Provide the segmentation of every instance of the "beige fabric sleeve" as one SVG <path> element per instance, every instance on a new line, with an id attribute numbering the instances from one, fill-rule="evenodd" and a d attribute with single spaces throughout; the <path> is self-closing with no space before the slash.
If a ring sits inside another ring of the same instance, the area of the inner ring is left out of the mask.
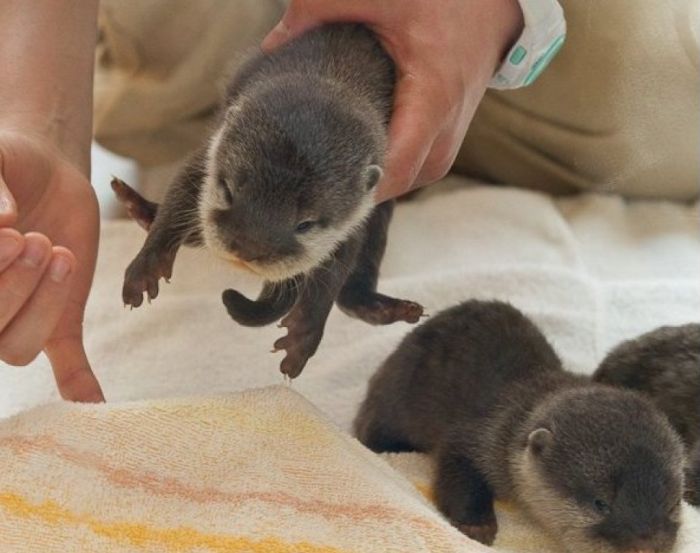
<path id="1" fill-rule="evenodd" d="M 608 191 L 631 197 L 657 197 L 686 200 L 698 197 L 700 178 L 700 59 L 698 46 L 700 31 L 700 4 L 695 0 L 562 0 L 568 27 L 567 41 L 559 54 L 535 84 L 527 88 L 505 92 L 490 91 L 479 108 L 456 163 L 457 171 L 498 182 L 562 193 L 584 190 Z"/>

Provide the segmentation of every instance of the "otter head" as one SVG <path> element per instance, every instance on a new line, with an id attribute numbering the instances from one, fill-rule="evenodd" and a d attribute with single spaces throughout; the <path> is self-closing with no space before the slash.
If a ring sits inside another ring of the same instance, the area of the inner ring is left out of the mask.
<path id="1" fill-rule="evenodd" d="M 586 553 L 665 553 L 671 550 L 679 527 L 683 479 L 681 442 L 664 417 L 647 401 L 635 394 L 604 387 L 593 387 L 565 392 L 546 402 L 530 418 L 517 454 L 513 459 L 518 498 L 532 516 L 570 551 Z"/>
<path id="2" fill-rule="evenodd" d="M 240 99 L 228 109 L 209 147 L 205 183 L 200 200 L 200 217 L 205 243 L 218 256 L 243 263 L 254 272 L 268 280 L 277 281 L 310 271 L 331 256 L 337 247 L 366 219 L 373 207 L 374 187 L 382 175 L 379 165 L 383 147 L 384 128 L 377 130 L 365 116 L 348 106 L 330 90 L 278 79 L 252 96 Z"/>

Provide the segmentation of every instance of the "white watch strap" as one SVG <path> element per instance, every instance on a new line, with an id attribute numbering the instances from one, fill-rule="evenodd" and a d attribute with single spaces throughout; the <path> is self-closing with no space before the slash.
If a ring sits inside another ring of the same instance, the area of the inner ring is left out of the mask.
<path id="1" fill-rule="evenodd" d="M 566 24 L 562 8 L 557 0 L 519 0 L 524 18 L 524 28 L 522 34 L 507 54 L 502 64 L 496 72 L 490 83 L 490 88 L 501 89 L 510 89 L 526 86 L 534 82 L 560 49 L 564 42 L 566 34 Z"/>

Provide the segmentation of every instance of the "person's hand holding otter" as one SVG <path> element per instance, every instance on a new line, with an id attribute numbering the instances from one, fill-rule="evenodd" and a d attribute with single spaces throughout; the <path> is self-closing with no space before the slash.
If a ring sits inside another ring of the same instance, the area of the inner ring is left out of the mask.
<path id="1" fill-rule="evenodd" d="M 325 23 L 347 21 L 363 22 L 376 33 L 395 62 L 399 72 L 390 135 L 385 176 L 377 191 L 377 202 L 401 195 L 415 187 L 434 182 L 445 176 L 454 161 L 476 109 L 501 59 L 522 31 L 523 15 L 517 0 L 452 0 L 436 3 L 430 0 L 356 0 L 349 2 L 342 0 L 292 0 L 282 20 L 263 42 L 263 49 L 271 50 L 312 28 Z"/>

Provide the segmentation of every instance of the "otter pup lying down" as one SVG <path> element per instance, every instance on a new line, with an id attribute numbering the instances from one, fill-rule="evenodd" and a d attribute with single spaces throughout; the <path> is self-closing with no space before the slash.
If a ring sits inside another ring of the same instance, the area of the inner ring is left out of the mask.
<path id="1" fill-rule="evenodd" d="M 617 345 L 603 360 L 593 376 L 594 381 L 635 390 L 648 396 L 666 416 L 683 440 L 687 451 L 685 500 L 694 505 L 700 505 L 700 323 L 690 323 L 678 326 L 663 326 Z"/>
<path id="2" fill-rule="evenodd" d="M 496 498 L 514 500 L 537 523 L 571 553 L 625 552 L 664 553 L 672 548 L 678 531 L 683 480 L 681 440 L 663 415 L 641 394 L 593 383 L 590 379 L 564 371 L 555 351 L 534 324 L 513 306 L 499 302 L 468 301 L 438 314 L 409 334 L 373 376 L 354 426 L 358 439 L 373 451 L 423 450 L 436 458 L 435 492 L 438 508 L 465 534 L 489 545 L 494 539 L 498 528 L 493 503 Z"/>
<path id="3" fill-rule="evenodd" d="M 274 343 L 274 349 L 287 351 L 280 370 L 291 378 L 298 376 L 319 345 L 332 303 L 348 314 L 372 324 L 388 324 L 401 320 L 413 323 L 419 320 L 423 307 L 413 302 L 392 298 L 375 292 L 393 206 L 391 201 L 374 207 L 374 188 L 381 177 L 395 78 L 394 64 L 369 29 L 355 24 L 334 24 L 314 30 L 270 54 L 256 53 L 236 72 L 228 86 L 219 121 L 208 143 L 195 153 L 170 186 L 161 206 L 148 201 L 116 178 L 112 188 L 134 218 L 149 231 L 144 246 L 126 270 L 122 296 L 125 303 L 138 308 L 145 292 L 149 299 L 157 297 L 160 278 L 169 278 L 180 245 L 205 246 L 218 256 L 249 269 L 266 281 L 255 302 L 230 289 L 223 292 L 223 301 L 231 317 L 242 325 L 261 326 L 280 320 L 289 333 Z"/>

